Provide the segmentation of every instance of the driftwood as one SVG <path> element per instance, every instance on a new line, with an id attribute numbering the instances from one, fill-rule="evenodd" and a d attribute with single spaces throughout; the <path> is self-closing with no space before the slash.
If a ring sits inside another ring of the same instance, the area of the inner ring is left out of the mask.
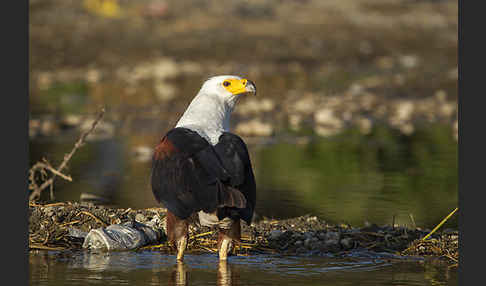
<path id="1" fill-rule="evenodd" d="M 60 177 L 68 181 L 72 181 L 71 177 L 60 172 L 65 168 L 70 160 L 74 154 L 80 147 L 84 145 L 86 137 L 95 129 L 97 125 L 101 120 L 105 112 L 105 108 L 102 108 L 98 115 L 96 119 L 92 124 L 90 129 L 82 133 L 80 137 L 75 144 L 72 150 L 64 156 L 64 158 L 60 165 L 56 168 L 52 167 L 49 162 L 45 159 L 43 159 L 43 162 L 38 162 L 32 166 L 29 172 L 29 190 L 33 190 L 29 197 L 29 201 L 34 201 L 39 199 L 42 191 L 48 187 L 50 187 L 50 199 L 54 201 L 53 185 L 56 177 Z M 36 172 L 40 173 L 41 179 L 47 178 L 47 170 L 52 174 L 50 178 L 42 183 L 40 186 L 37 183 L 35 177 Z"/>

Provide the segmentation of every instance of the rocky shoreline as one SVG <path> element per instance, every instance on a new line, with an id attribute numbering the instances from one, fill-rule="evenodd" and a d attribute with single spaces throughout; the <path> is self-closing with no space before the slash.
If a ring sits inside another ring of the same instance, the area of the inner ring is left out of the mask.
<path id="1" fill-rule="evenodd" d="M 438 123 L 450 126 L 452 136 L 457 142 L 458 132 L 457 101 L 448 99 L 445 90 L 438 90 L 431 96 L 420 98 L 389 98 L 378 95 L 372 92 L 364 85 L 356 83 L 343 93 L 339 95 L 323 96 L 317 93 L 291 94 L 282 99 L 277 100 L 270 98 L 253 98 L 243 100 L 235 111 L 234 131 L 242 136 L 251 137 L 271 137 L 285 132 L 310 133 L 324 137 L 332 136 L 340 133 L 348 128 L 356 128 L 364 135 L 369 134 L 374 126 L 381 124 L 397 130 L 403 135 L 410 135 L 423 124 L 431 124 Z M 29 120 L 29 139 L 57 135 L 64 131 L 75 129 L 84 130 L 88 128 L 93 120 L 92 115 L 68 113 L 60 116 L 44 115 L 37 115 Z M 165 122 L 170 126 L 171 117 L 164 118 L 164 113 L 154 108 L 152 114 L 138 118 L 126 119 L 115 111 L 103 123 L 98 132 L 102 138 L 108 138 L 113 136 L 117 130 L 127 130 L 128 124 L 140 124 L 144 121 L 161 122 Z M 176 104 L 178 109 L 182 109 L 187 102 Z M 162 106 L 174 104 L 172 101 L 162 102 Z M 153 131 L 160 130 L 158 125 L 154 124 Z M 178 115 L 177 112 L 170 115 Z"/>
<path id="2" fill-rule="evenodd" d="M 285 65 L 270 63 L 254 63 L 258 68 L 251 75 L 263 89 L 256 98 L 246 98 L 240 102 L 234 113 L 234 131 L 244 137 L 271 137 L 285 132 L 310 133 L 325 137 L 338 134 L 348 128 L 356 128 L 363 134 L 368 134 L 376 124 L 386 125 L 405 135 L 411 135 L 420 125 L 439 123 L 449 125 L 453 136 L 457 142 L 458 133 L 457 96 L 448 88 L 435 88 L 422 95 L 414 94 L 416 72 L 420 71 L 419 63 L 423 60 L 415 54 L 390 57 L 384 57 L 371 64 L 377 73 L 366 76 L 348 74 L 349 79 L 337 87 L 335 82 L 329 83 L 329 88 L 310 88 L 311 82 L 331 80 L 335 75 L 329 70 L 317 79 L 304 72 L 306 67 L 296 62 Z M 213 62 L 204 63 L 188 61 L 179 61 L 166 57 L 161 57 L 129 67 L 122 67 L 117 70 L 68 69 L 55 72 L 36 71 L 32 73 L 35 88 L 34 97 L 44 93 L 61 92 L 68 97 L 65 101 L 77 102 L 83 93 L 87 93 L 93 102 L 109 104 L 109 111 L 101 129 L 105 136 L 112 137 L 117 130 L 137 130 L 136 126 L 147 126 L 147 122 L 164 122 L 169 126 L 184 109 L 195 93 L 201 81 L 211 75 L 219 73 L 234 73 L 239 63 L 229 63 L 223 67 Z M 62 112 L 56 116 L 48 115 L 36 115 L 31 118 L 29 126 L 29 138 L 35 138 L 56 135 L 71 128 L 86 129 L 93 120 L 87 113 Z M 292 68 L 302 71 L 302 84 L 310 86 L 301 90 L 284 88 L 277 80 L 268 80 L 269 75 L 284 70 L 280 76 L 286 81 L 292 79 Z M 457 67 L 443 75 L 449 84 L 457 82 Z M 82 82 L 85 90 L 71 91 L 69 86 Z M 151 123 L 152 131 L 161 130 L 161 125 Z M 387 71 L 397 65 L 395 73 Z M 128 102 L 133 102 L 132 108 L 124 105 Z M 134 113 L 138 114 L 127 119 L 127 114 Z M 383 61 L 391 67 L 382 67 Z M 328 70 L 328 66 L 323 66 L 321 70 Z M 139 100 L 133 104 L 134 97 Z M 401 93 L 409 94 L 405 98 Z"/>
<path id="3" fill-rule="evenodd" d="M 242 224 L 242 241 L 234 251 L 234 255 L 256 255 L 262 253 L 272 253 L 286 255 L 320 256 L 369 255 L 426 259 L 433 258 L 444 260 L 453 265 L 458 263 L 458 230 L 447 229 L 434 234 L 425 241 L 421 240 L 430 230 L 414 229 L 398 226 L 369 224 L 363 227 L 354 227 L 347 225 L 330 225 L 315 216 L 302 216 L 294 218 L 281 220 L 263 219 L 250 225 Z M 76 250 L 83 249 L 83 241 L 91 229 L 105 228 L 110 225 L 132 222 L 148 225 L 158 233 L 159 241 L 135 249 L 135 251 L 160 251 L 171 255 L 175 251 L 166 243 L 165 228 L 165 209 L 161 208 L 138 209 L 140 210 L 114 208 L 78 202 L 60 202 L 43 205 L 33 203 L 29 205 L 29 251 L 46 250 Z M 191 226 L 188 252 L 215 252 L 217 235 L 214 230 L 204 227 Z"/>
<path id="4" fill-rule="evenodd" d="M 457 3 L 453 1 L 393 1 L 361 0 L 329 1 L 251 1 L 235 0 L 229 8 L 220 1 L 195 4 L 187 0 L 165 0 L 157 9 L 148 1 L 120 1 L 115 5 L 121 14 L 111 16 L 81 3 L 53 0 L 43 4 L 38 1 L 31 1 L 30 19 L 31 65 L 29 81 L 31 109 L 29 133 L 31 140 L 59 134 L 72 127 L 84 128 L 100 106 L 107 106 L 103 129 L 107 137 L 119 132 L 133 135 L 158 134 L 174 125 L 205 79 L 215 74 L 237 74 L 250 78 L 258 87 L 258 97 L 241 100 L 232 117 L 233 130 L 241 136 L 268 139 L 286 133 L 324 136 L 331 136 L 350 128 L 356 128 L 366 135 L 376 124 L 388 125 L 406 135 L 413 134 L 424 123 L 443 123 L 450 127 L 451 133 L 457 140 L 458 127 L 457 112 Z"/>

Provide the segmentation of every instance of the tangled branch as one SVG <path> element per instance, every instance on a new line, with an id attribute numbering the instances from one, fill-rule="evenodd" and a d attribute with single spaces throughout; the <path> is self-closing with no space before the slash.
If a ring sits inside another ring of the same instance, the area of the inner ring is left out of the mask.
<path id="1" fill-rule="evenodd" d="M 42 191 L 48 187 L 50 187 L 50 197 L 52 201 L 54 199 L 53 186 L 54 181 L 57 176 L 69 181 L 73 181 L 71 177 L 60 172 L 65 168 L 77 149 L 83 146 L 85 142 L 86 137 L 94 130 L 102 118 L 105 112 L 105 108 L 102 108 L 96 119 L 92 124 L 91 128 L 83 133 L 81 135 L 71 151 L 65 155 L 63 160 L 57 168 L 53 168 L 46 159 L 43 159 L 43 162 L 38 162 L 32 166 L 29 172 L 29 190 L 33 190 L 29 197 L 29 201 L 33 201 L 39 199 Z M 47 176 L 46 170 L 50 172 L 53 175 L 51 177 L 39 186 L 36 182 L 35 177 L 35 173 L 39 172 L 41 179 L 45 179 Z"/>

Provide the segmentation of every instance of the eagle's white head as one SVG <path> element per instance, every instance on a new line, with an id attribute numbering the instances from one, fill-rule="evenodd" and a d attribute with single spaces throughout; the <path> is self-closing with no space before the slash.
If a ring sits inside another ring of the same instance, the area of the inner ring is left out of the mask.
<path id="1" fill-rule="evenodd" d="M 188 107 L 176 125 L 176 127 L 184 127 L 195 131 L 200 135 L 208 140 L 213 145 L 217 144 L 220 135 L 224 132 L 229 132 L 231 114 L 236 104 L 241 96 L 251 94 L 256 94 L 256 86 L 252 81 L 233 75 L 221 75 L 212 77 L 204 82 L 200 90 Z"/>

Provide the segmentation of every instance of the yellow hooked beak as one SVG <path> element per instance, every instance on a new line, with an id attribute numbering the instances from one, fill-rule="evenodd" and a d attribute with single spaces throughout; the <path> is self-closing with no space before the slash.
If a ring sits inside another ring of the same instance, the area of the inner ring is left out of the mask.
<path id="1" fill-rule="evenodd" d="M 256 94 L 256 87 L 254 83 L 250 80 L 244 79 L 228 79 L 222 82 L 222 84 L 224 88 L 234 95 L 251 94 Z"/>

